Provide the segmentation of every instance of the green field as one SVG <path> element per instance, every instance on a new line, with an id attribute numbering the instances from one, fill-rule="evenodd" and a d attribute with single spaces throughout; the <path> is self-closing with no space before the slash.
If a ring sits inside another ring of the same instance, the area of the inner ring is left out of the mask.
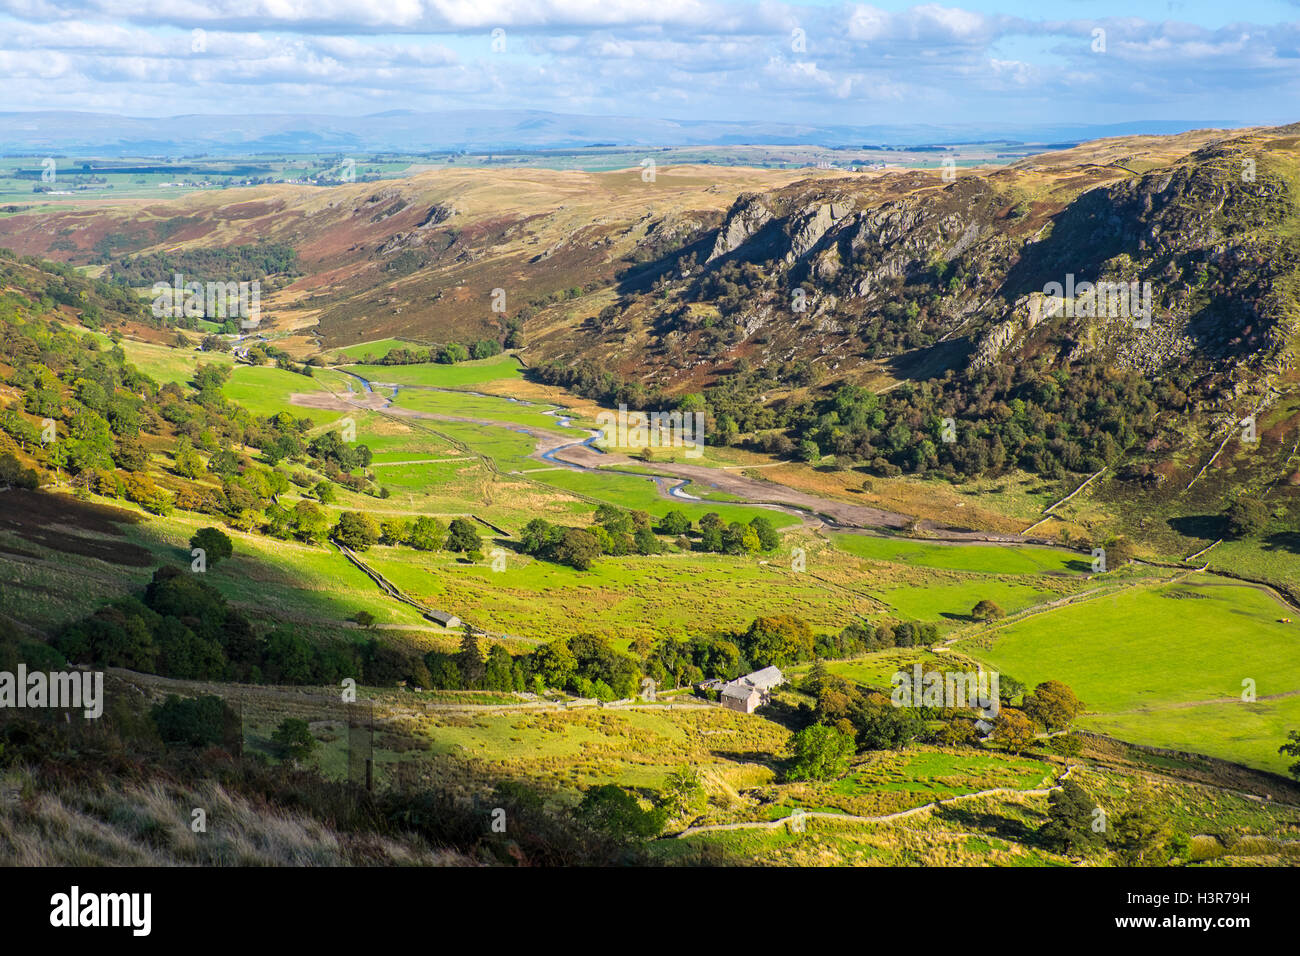
<path id="1" fill-rule="evenodd" d="M 1090 572 L 1092 561 L 1082 554 L 1065 550 L 1025 546 L 933 543 L 865 534 L 836 534 L 832 536 L 837 547 L 862 558 L 946 570 L 971 571 L 992 574 L 1038 574 L 1050 572 Z"/>
<path id="2" fill-rule="evenodd" d="M 1253 680 L 1260 699 L 1300 690 L 1300 624 L 1279 623 L 1290 611 L 1259 589 L 1202 577 L 1185 584 L 1139 587 L 1028 617 L 985 636 L 959 641 L 957 647 L 1032 686 L 1041 680 L 1058 679 L 1072 687 L 1087 708 L 1080 726 L 1122 731 L 1123 738 L 1226 757 L 1274 770 L 1284 769 L 1286 761 L 1275 753 L 1300 712 L 1286 697 L 1280 705 L 1242 703 L 1243 680 Z"/>
<path id="3" fill-rule="evenodd" d="M 1284 774 L 1295 759 L 1279 755 L 1278 750 L 1290 730 L 1300 729 L 1300 696 L 1251 703 L 1236 701 L 1185 708 L 1146 708 L 1127 714 L 1090 716 L 1079 721 L 1082 728 L 1136 743 L 1195 752 Z"/>
<path id="4" fill-rule="evenodd" d="M 829 672 L 861 684 L 879 689 L 889 689 L 892 676 L 899 671 L 910 671 L 914 664 L 920 662 L 927 668 L 946 667 L 951 665 L 951 659 L 923 648 L 894 648 L 889 650 L 870 652 L 854 659 L 830 661 L 825 664 Z M 809 672 L 811 665 L 798 665 L 789 669 L 789 677 L 796 683 Z"/>
<path id="5" fill-rule="evenodd" d="M 404 340 L 393 338 L 387 338 L 328 350 L 329 356 L 342 356 L 357 362 L 369 356 L 380 358 L 386 355 L 395 348 L 424 347 Z"/>
<path id="6" fill-rule="evenodd" d="M 211 352 L 194 349 L 183 349 L 122 337 L 117 343 L 101 332 L 89 332 L 80 326 L 64 324 L 68 330 L 79 335 L 89 335 L 96 339 L 105 350 L 117 346 L 121 347 L 129 362 L 160 384 L 172 383 L 185 384 L 191 380 L 198 364 L 233 365 L 233 356 L 228 352 Z"/>
<path id="7" fill-rule="evenodd" d="M 518 363 L 511 355 L 503 354 L 487 359 L 463 362 L 452 365 L 434 363 L 414 365 L 349 365 L 348 370 L 372 382 L 379 382 L 451 388 L 463 388 L 492 381 L 522 378 L 522 372 Z"/>
<path id="8" fill-rule="evenodd" d="M 1223 570 L 1276 584 L 1295 592 L 1300 592 L 1300 546 L 1293 532 L 1285 532 L 1266 541 L 1244 540 L 1225 540 L 1213 548 L 1200 563 L 1208 562 L 1211 570 Z"/>
<path id="9" fill-rule="evenodd" d="M 588 430 L 562 425 L 557 416 L 544 413 L 549 406 L 525 404 L 504 398 L 460 392 L 406 388 L 399 389 L 393 403 L 397 406 L 420 412 L 529 426 L 562 435 L 572 435 L 575 441 L 588 437 Z"/>
<path id="10" fill-rule="evenodd" d="M 326 384 L 338 391 L 346 392 L 342 374 L 328 370 L 317 370 L 313 376 L 306 376 L 275 367 L 237 365 L 224 388 L 224 393 L 228 398 L 260 416 L 272 416 L 286 410 L 298 417 L 309 417 L 322 422 L 328 417 L 341 418 L 345 414 L 300 408 L 290 403 L 290 397 L 296 393 L 327 392 Z"/>
<path id="11" fill-rule="evenodd" d="M 993 580 L 974 580 L 955 583 L 938 583 L 931 585 L 908 585 L 879 592 L 880 599 L 897 610 L 903 618 L 939 622 L 941 626 L 953 626 L 971 621 L 969 613 L 980 600 L 990 599 L 1009 614 L 1060 596 L 1054 592 L 1030 585 Z"/>
<path id="12" fill-rule="evenodd" d="M 895 812 L 954 796 L 997 788 L 1026 790 L 1046 785 L 1058 771 L 1042 760 L 999 753 L 951 752 L 926 748 L 873 755 L 858 763 L 846 777 L 829 783 L 792 787 L 782 807 L 803 806 L 806 810 L 837 811 L 860 815 L 872 815 Z"/>

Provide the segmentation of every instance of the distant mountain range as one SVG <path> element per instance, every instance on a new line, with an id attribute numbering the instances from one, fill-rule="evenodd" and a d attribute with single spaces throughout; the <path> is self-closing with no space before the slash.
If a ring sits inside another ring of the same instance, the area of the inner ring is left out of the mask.
<path id="1" fill-rule="evenodd" d="M 380 151 L 403 152 L 569 149 L 593 146 L 805 145 L 859 147 L 869 144 L 908 146 L 1003 141 L 1038 143 L 1077 142 L 1112 136 L 1177 133 L 1200 128 L 1233 128 L 1233 121 L 1149 121 L 1109 124 L 1006 125 L 920 125 L 830 126 L 706 120 L 685 121 L 609 116 L 590 116 L 518 110 L 420 112 L 399 110 L 354 117 L 301 114 L 206 115 L 200 114 L 152 118 L 66 111 L 0 112 L 0 155 L 91 154 L 106 156 L 176 156 L 333 151 Z"/>

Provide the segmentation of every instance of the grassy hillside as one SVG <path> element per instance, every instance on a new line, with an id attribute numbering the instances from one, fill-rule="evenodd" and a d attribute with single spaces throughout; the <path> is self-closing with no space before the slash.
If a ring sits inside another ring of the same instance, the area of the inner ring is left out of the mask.
<path id="1" fill-rule="evenodd" d="M 1 728 L 0 765 L 27 798 L 0 813 L 0 846 L 21 860 L 349 863 L 554 860 L 568 852 L 600 862 L 1058 865 L 1123 862 L 1120 842 L 1069 851 L 1045 831 L 1052 794 L 1071 780 L 1110 814 L 1161 813 L 1162 848 L 1180 862 L 1290 862 L 1300 798 L 1279 748 L 1300 725 L 1296 503 L 1300 402 L 1291 365 L 1296 171 L 1283 130 L 1229 139 L 1208 133 L 1130 143 L 1129 172 L 1081 166 L 1121 147 L 1100 143 L 945 185 L 928 174 L 796 177 L 788 173 L 665 171 L 649 217 L 640 180 L 623 174 L 440 171 L 388 186 L 192 197 L 175 211 L 194 227 L 164 242 L 122 210 L 88 213 L 87 240 L 115 229 L 141 252 L 188 254 L 293 235 L 302 274 L 271 282 L 271 320 L 251 337 L 154 322 L 127 290 L 34 260 L 0 257 L 0 653 L 3 663 L 104 668 L 118 681 L 114 773 L 133 781 L 118 797 L 59 762 L 83 745 Z M 1162 334 L 1144 342 L 1035 322 L 996 332 L 1076 242 L 1089 261 L 1169 275 Z M 583 448 L 604 408 L 673 406 L 706 410 L 710 445 L 700 459 Z M 1021 684 L 989 736 L 962 706 L 890 707 L 883 696 L 895 672 L 920 664 L 929 671 L 991 669 Z M 178 809 L 225 774 L 234 781 L 225 806 L 258 837 L 199 851 L 175 833 Z M 220 696 L 239 729 L 203 745 L 163 739 L 167 717 L 151 709 L 172 694 Z M 733 714 L 694 687 L 774 664 L 791 679 L 756 715 Z M 542 842 L 520 849 L 469 833 L 503 786 L 532 810 Z M 355 813 L 358 744 L 337 690 L 346 678 L 360 682 L 379 794 Z M 396 350 L 518 335 L 508 353 L 473 361 L 382 364 Z M 1085 228 L 1105 211 L 1178 239 L 1139 260 Z M 863 216 L 915 213 L 900 276 Z M 1260 192 L 1227 185 L 1225 171 L 1243 149 L 1262 150 Z M 622 800 L 644 837 L 602 831 L 596 799 Z M 804 749 L 823 737 L 846 749 L 826 773 L 804 772 Z M 1038 705 L 1057 680 L 1083 703 L 1058 724 Z M 61 856 L 35 847 L 32 834 L 60 825 L 75 835 Z M 16 215 L 0 232 L 35 248 L 40 230 Z M 1235 267 L 1202 258 L 1212 229 L 1233 252 Z M 808 316 L 775 309 L 797 287 L 816 299 Z M 301 718 L 309 754 L 297 759 L 280 738 Z M 515 276 L 504 314 L 488 307 L 500 275 Z M 1175 184 L 1150 212 L 1140 208 L 1163 177 Z M 197 539 L 214 555 L 201 571 L 191 562 Z M 431 613 L 454 614 L 473 628 L 443 628 Z M 164 760 L 170 784 L 137 767 Z M 445 813 L 463 830 L 419 822 Z M 964 208 L 960 233 L 939 223 Z M 1256 410 L 1254 441 L 1237 431 Z M 1223 211 L 1203 202 L 1222 186 Z"/>

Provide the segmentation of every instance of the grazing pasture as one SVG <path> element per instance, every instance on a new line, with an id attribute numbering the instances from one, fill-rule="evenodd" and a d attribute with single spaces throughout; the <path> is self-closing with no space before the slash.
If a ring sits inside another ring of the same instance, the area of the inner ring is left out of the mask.
<path id="1" fill-rule="evenodd" d="M 1076 572 L 1085 573 L 1091 572 L 1091 561 L 1086 555 L 1068 550 L 1011 545 L 981 544 L 953 544 L 865 534 L 836 534 L 831 537 L 838 548 L 861 558 L 936 569 L 1012 575 Z"/>
<path id="2" fill-rule="evenodd" d="M 818 630 L 837 630 L 874 607 L 869 598 L 838 589 L 829 591 L 817 580 L 750 557 L 677 553 L 658 556 L 601 556 L 587 572 L 505 551 L 505 570 L 493 571 L 489 554 L 481 564 L 468 564 L 444 553 L 426 554 L 399 549 L 377 548 L 367 552 L 366 561 L 407 592 L 434 607 L 453 612 L 488 630 L 544 640 L 582 632 L 602 633 L 623 647 L 636 638 L 681 637 L 717 629 L 743 629 L 756 616 L 776 610 L 801 616 Z"/>
<path id="3" fill-rule="evenodd" d="M 1079 726 L 1115 732 L 1124 739 L 1211 754 L 1274 770 L 1282 770 L 1287 762 L 1275 752 L 1300 713 L 1290 697 L 1250 704 L 1242 699 L 1250 680 L 1259 699 L 1300 692 L 1300 624 L 1279 621 L 1295 613 L 1262 589 L 1197 575 L 1183 583 L 1139 586 L 1028 617 L 956 644 L 957 648 L 1030 685 L 1053 678 L 1070 685 L 1087 707 Z"/>
<path id="4" fill-rule="evenodd" d="M 382 382 L 403 385 L 431 386 L 445 388 L 466 388 L 492 381 L 518 379 L 522 377 L 521 367 L 511 355 L 502 354 L 488 359 L 469 361 L 448 365 L 433 363 L 413 365 L 368 365 L 358 364 L 347 366 L 348 370 L 372 382 Z"/>

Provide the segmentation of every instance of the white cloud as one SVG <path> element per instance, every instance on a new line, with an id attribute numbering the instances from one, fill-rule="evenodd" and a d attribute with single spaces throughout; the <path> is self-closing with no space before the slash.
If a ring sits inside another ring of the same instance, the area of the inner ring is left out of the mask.
<path id="1" fill-rule="evenodd" d="M 686 117 L 841 123 L 861 105 L 874 123 L 885 106 L 893 123 L 977 121 L 1036 110 L 1044 122 L 1094 100 L 1123 105 L 1129 119 L 1166 115 L 1170 104 L 1199 118 L 1251 120 L 1263 108 L 1284 114 L 1300 96 L 1300 25 L 1229 24 L 1217 29 L 1169 20 L 1149 21 L 1139 17 L 1028 19 L 933 2 L 891 11 L 864 2 L 819 8 L 767 0 L 751 4 L 722 0 L 397 0 L 178 0 L 0 0 L 11 18 L 0 32 L 0 69 L 10 79 L 58 79 L 33 88 L 17 81 L 0 88 L 0 108 L 99 108 L 160 112 L 362 111 L 371 109 L 526 108 L 580 112 L 601 111 Z M 495 25 L 507 29 L 508 54 L 492 55 L 487 36 Z M 1107 53 L 1091 53 L 1091 32 L 1098 24 L 1108 31 Z M 206 32 L 204 52 L 192 52 L 189 31 L 198 26 Z M 792 48 L 791 29 L 804 30 L 805 48 Z"/>

